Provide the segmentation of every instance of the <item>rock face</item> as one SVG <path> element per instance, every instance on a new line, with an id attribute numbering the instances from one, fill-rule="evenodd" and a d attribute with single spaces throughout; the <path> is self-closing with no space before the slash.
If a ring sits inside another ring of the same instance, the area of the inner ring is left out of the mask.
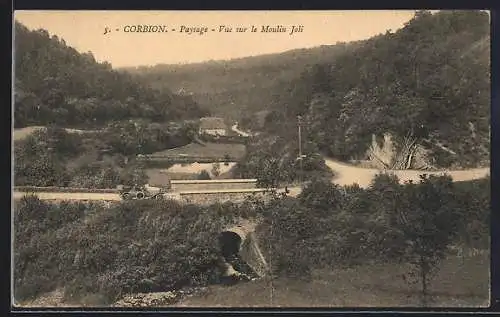
<path id="1" fill-rule="evenodd" d="M 392 140 L 391 135 L 387 133 L 383 135 L 383 141 L 380 145 L 375 134 L 372 135 L 372 142 L 367 154 L 369 159 L 374 166 L 378 168 L 389 168 L 395 156 L 395 151 L 394 144 Z"/>
<path id="2" fill-rule="evenodd" d="M 377 135 L 372 135 L 372 142 L 366 154 L 368 158 L 370 167 L 381 169 L 427 169 L 430 165 L 426 149 L 410 138 L 406 138 L 401 143 L 403 144 L 397 144 L 390 133 L 384 133 L 381 141 L 377 139 Z"/>

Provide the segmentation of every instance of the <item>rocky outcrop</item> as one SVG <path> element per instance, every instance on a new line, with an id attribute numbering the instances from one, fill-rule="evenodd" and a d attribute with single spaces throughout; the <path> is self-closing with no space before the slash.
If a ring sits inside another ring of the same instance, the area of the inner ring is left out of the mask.
<path id="1" fill-rule="evenodd" d="M 378 139 L 376 135 L 372 135 L 372 142 L 366 154 L 368 158 L 369 165 L 374 168 L 381 169 L 430 169 L 430 164 L 426 149 L 418 143 L 416 139 L 409 136 L 402 139 L 400 143 L 396 143 L 390 133 L 383 133 L 382 140 Z"/>

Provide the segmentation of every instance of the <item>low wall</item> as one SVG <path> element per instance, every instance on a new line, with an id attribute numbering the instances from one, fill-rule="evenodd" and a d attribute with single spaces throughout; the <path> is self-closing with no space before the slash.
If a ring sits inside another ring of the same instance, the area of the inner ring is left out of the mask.
<path id="1" fill-rule="evenodd" d="M 254 196 L 263 197 L 266 195 L 265 189 L 239 189 L 235 190 L 194 191 L 187 191 L 175 193 L 176 197 L 180 202 L 194 204 L 207 205 L 219 202 L 220 203 L 230 201 L 234 203 L 239 203 L 243 202 L 246 198 Z"/>
<path id="2" fill-rule="evenodd" d="M 178 192 L 188 191 L 211 190 L 248 189 L 255 189 L 257 181 L 256 179 L 223 179 L 219 180 L 171 180 L 171 191 Z"/>
<path id="3" fill-rule="evenodd" d="M 106 189 L 86 188 L 64 187 L 48 187 L 26 186 L 14 186 L 13 191 L 16 192 L 23 192 L 27 193 L 34 192 L 45 192 L 52 193 L 50 192 L 67 193 L 117 193 L 120 191 L 117 189 Z"/>

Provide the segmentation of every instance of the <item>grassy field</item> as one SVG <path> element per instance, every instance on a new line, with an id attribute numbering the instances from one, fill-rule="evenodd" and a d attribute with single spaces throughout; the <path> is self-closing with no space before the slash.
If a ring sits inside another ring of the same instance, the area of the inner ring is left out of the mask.
<path id="1" fill-rule="evenodd" d="M 420 301 L 418 285 L 408 286 L 401 277 L 405 272 L 404 268 L 394 265 L 367 265 L 355 268 L 323 270 L 314 272 L 313 278 L 310 282 L 282 278 L 272 281 L 264 279 L 232 286 L 211 286 L 208 293 L 201 297 L 195 297 L 189 298 L 175 305 L 179 307 L 420 307 Z M 489 305 L 489 255 L 479 255 L 465 257 L 451 256 L 442 263 L 440 272 L 436 275 L 431 284 L 430 289 L 432 300 L 429 306 L 436 307 L 477 307 Z"/>
<path id="2" fill-rule="evenodd" d="M 259 307 L 339 307 L 421 307 L 418 285 L 408 286 L 401 277 L 405 272 L 404 267 L 393 265 L 366 265 L 353 268 L 338 268 L 314 271 L 312 281 L 303 281 L 287 278 L 271 280 L 265 278 L 251 282 L 241 283 L 233 286 L 213 285 L 208 287 L 208 291 L 200 295 L 187 298 L 171 307 L 238 307 L 242 308 Z M 490 283 L 489 272 L 490 258 L 487 254 L 463 257 L 450 256 L 442 263 L 440 271 L 430 285 L 431 302 L 428 307 L 489 307 L 489 287 Z M 34 307 L 83 307 L 102 306 L 97 294 L 91 295 L 74 302 L 63 301 L 62 288 L 42 295 L 35 299 L 18 303 L 19 306 Z"/>
<path id="3" fill-rule="evenodd" d="M 201 144 L 195 143 L 190 143 L 188 145 L 163 151 L 153 153 L 151 156 L 157 157 L 164 156 L 190 156 L 214 158 L 218 158 L 222 157 L 227 154 L 234 160 L 238 160 L 244 156 L 246 152 L 246 148 L 245 145 L 239 144 L 232 144 L 210 143 Z"/>

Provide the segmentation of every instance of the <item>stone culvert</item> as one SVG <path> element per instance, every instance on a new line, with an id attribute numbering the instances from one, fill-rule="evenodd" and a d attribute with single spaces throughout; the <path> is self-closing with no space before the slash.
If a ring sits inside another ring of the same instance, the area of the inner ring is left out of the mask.
<path id="1" fill-rule="evenodd" d="M 229 227 L 222 231 L 219 236 L 219 242 L 221 253 L 220 267 L 222 271 L 223 278 L 235 280 L 250 280 L 264 276 L 268 273 L 269 269 L 267 262 L 260 249 L 255 232 L 256 223 L 248 220 L 241 220 L 237 225 Z"/>

